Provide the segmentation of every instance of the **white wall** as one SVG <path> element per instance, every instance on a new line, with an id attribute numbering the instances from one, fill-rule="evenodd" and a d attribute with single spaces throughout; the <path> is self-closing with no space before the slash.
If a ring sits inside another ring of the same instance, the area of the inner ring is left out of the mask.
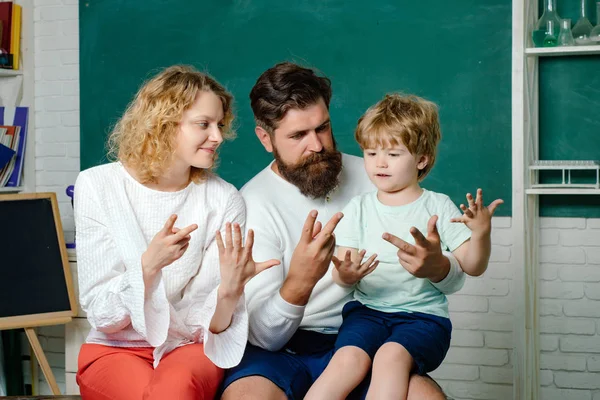
<path id="1" fill-rule="evenodd" d="M 546 400 L 600 400 L 600 219 L 566 218 L 542 218 L 540 236 L 540 295 L 541 399 Z M 511 261 L 511 246 L 513 242 L 510 226 L 510 218 L 494 218 L 492 261 L 487 272 L 480 278 L 469 278 L 463 290 L 450 298 L 451 317 L 454 327 L 452 347 L 443 365 L 433 374 L 449 395 L 456 399 L 512 399 L 512 368 L 511 364 L 513 311 L 514 307 L 512 279 L 515 266 Z"/>
<path id="2" fill-rule="evenodd" d="M 458 399 L 510 399 L 512 395 L 512 367 L 510 361 L 512 348 L 513 310 L 514 306 L 511 295 L 511 283 L 515 268 L 511 263 L 512 236 L 511 231 L 511 217 L 498 217 L 493 220 L 492 256 L 487 272 L 480 278 L 468 278 L 464 288 L 449 298 L 451 319 L 453 325 L 452 346 L 442 366 L 432 374 L 449 395 Z"/>
<path id="3" fill-rule="evenodd" d="M 57 193 L 66 242 L 71 242 L 74 237 L 74 224 L 72 207 L 65 191 L 68 185 L 74 184 L 79 168 L 79 55 L 78 0 L 34 0 L 34 20 L 35 112 L 35 152 L 36 190 L 53 192 Z M 64 326 L 38 328 L 37 332 L 61 391 L 65 392 Z M 39 371 L 41 394 L 51 394 L 40 370 Z"/>
<path id="4" fill-rule="evenodd" d="M 600 400 L 600 267 L 600 220 L 542 218 L 541 243 L 541 366 L 542 400 Z M 450 395 L 457 399 L 510 399 L 512 395 L 512 355 L 513 295 L 512 278 L 516 267 L 511 260 L 512 235 L 510 218 L 494 218 L 492 263 L 483 278 L 469 279 L 464 289 L 450 299 L 451 316 L 454 327 L 452 347 L 442 367 L 433 374 Z M 79 169 L 78 8 L 77 0 L 35 0 L 35 67 L 36 177 L 37 191 L 57 191 L 67 240 L 71 240 L 74 228 L 71 205 L 64 192 L 67 185 L 73 184 Z M 60 386 L 64 389 L 64 327 L 40 328 L 39 334 Z"/>
<path id="5" fill-rule="evenodd" d="M 35 54 L 34 58 L 35 72 L 35 118 L 36 190 L 57 192 L 60 210 L 67 241 L 72 241 L 74 228 L 73 213 L 69 198 L 65 194 L 66 186 L 74 184 L 79 168 L 79 63 L 78 0 L 35 0 L 34 19 Z"/>
<path id="6" fill-rule="evenodd" d="M 543 389 L 544 399 L 595 400 L 600 399 L 600 230 L 600 219 L 542 219 L 542 239 L 540 279 L 542 351 L 540 363 L 542 370 L 542 382 L 549 385 Z"/>

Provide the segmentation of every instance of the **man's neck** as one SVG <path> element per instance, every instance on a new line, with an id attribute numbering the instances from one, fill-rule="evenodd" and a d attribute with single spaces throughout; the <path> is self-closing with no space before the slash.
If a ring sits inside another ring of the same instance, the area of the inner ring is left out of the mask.
<path id="1" fill-rule="evenodd" d="M 285 179 L 280 172 L 276 161 L 275 161 L 271 163 L 271 168 L 273 171 L 274 172 L 283 179 Z"/>

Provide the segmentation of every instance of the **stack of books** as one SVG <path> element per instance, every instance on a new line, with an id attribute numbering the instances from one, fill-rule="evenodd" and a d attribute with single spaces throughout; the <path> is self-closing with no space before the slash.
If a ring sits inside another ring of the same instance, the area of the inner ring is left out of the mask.
<path id="1" fill-rule="evenodd" d="M 22 13 L 22 7 L 14 2 L 11 1 L 7 2 L 0 2 L 0 68 L 19 70 L 20 56 L 21 17 Z"/>
<path id="2" fill-rule="evenodd" d="M 27 133 L 28 107 L 0 107 L 0 188 L 5 187 L 17 187 L 21 186 L 22 175 L 25 152 Z"/>

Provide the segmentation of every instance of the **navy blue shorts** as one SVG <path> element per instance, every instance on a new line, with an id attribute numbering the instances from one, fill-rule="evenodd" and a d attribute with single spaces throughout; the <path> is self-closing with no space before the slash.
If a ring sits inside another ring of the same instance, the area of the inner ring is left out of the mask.
<path id="1" fill-rule="evenodd" d="M 351 301 L 345 305 L 342 312 L 343 320 L 335 345 L 335 351 L 345 346 L 355 346 L 362 349 L 373 359 L 377 351 L 384 343 L 391 342 L 400 344 L 409 352 L 415 363 L 415 372 L 422 375 L 434 370 L 441 364 L 449 348 L 450 344 L 452 326 L 449 319 L 429 314 L 415 312 L 411 313 L 404 312 L 388 313 L 371 309 L 356 301 Z"/>
<path id="2" fill-rule="evenodd" d="M 324 370 L 333 355 L 334 345 L 337 335 L 333 334 L 325 334 L 303 330 L 298 330 L 282 350 L 273 352 L 248 344 L 241 362 L 238 366 L 226 371 L 222 387 L 222 391 L 235 381 L 248 376 L 261 376 L 267 378 L 284 391 L 289 399 L 303 399 L 308 390 Z"/>

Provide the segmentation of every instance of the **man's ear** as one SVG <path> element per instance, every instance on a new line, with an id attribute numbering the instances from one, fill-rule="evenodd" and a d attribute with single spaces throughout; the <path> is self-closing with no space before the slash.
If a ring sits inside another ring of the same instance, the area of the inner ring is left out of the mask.
<path id="1" fill-rule="evenodd" d="M 267 131 L 262 128 L 256 125 L 255 129 L 255 133 L 262 144 L 264 146 L 265 150 L 272 154 L 273 151 L 273 145 L 271 140 L 271 136 Z"/>
<path id="2" fill-rule="evenodd" d="M 421 155 L 417 165 L 418 170 L 422 170 L 428 165 L 429 161 L 429 157 L 425 155 Z"/>

